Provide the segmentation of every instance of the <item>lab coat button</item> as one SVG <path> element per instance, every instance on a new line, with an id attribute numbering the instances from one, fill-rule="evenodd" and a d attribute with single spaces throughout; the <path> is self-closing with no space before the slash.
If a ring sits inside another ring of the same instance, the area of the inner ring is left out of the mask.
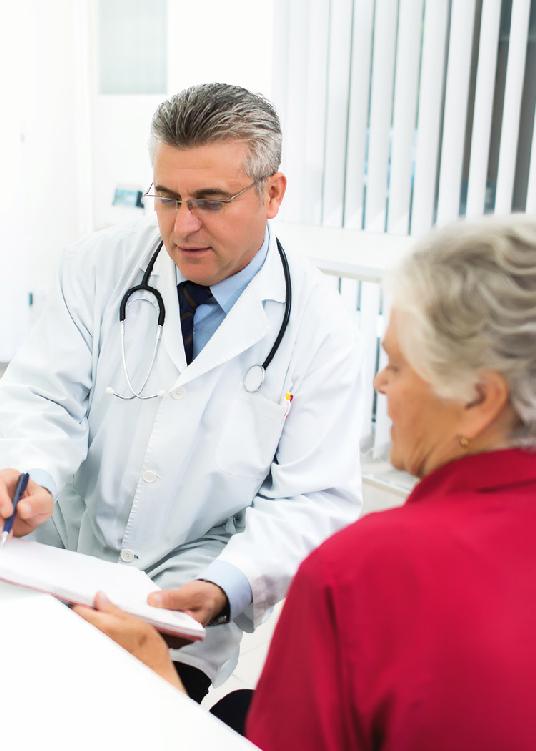
<path id="1" fill-rule="evenodd" d="M 120 557 L 123 562 L 128 563 L 129 563 L 135 560 L 135 555 L 133 551 L 129 549 L 123 549 L 122 551 L 121 549 Z"/>
<path id="2" fill-rule="evenodd" d="M 182 387 L 177 387 L 173 389 L 172 389 L 170 393 L 170 394 L 172 398 L 177 400 L 183 398 L 185 394 L 185 389 Z"/>
<path id="3" fill-rule="evenodd" d="M 151 470 L 145 470 L 142 475 L 142 477 L 143 481 L 147 483 L 151 483 L 155 482 L 158 478 L 158 477 L 157 473 Z"/>

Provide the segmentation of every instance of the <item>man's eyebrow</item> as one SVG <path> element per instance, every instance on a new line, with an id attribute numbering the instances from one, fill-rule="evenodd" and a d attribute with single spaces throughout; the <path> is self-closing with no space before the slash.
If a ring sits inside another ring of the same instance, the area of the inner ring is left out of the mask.
<path id="1" fill-rule="evenodd" d="M 192 197 L 195 198 L 208 198 L 212 196 L 223 197 L 227 197 L 231 195 L 230 193 L 220 188 L 203 188 L 193 192 Z M 170 189 L 162 185 L 156 184 L 154 186 L 154 190 L 161 193 L 165 193 L 170 196 L 175 198 L 180 199 L 181 195 Z"/>
<path id="2" fill-rule="evenodd" d="M 156 184 L 154 184 L 153 187 L 155 191 L 168 194 L 168 195 L 179 198 L 179 194 L 176 193 L 172 190 L 162 185 Z"/>
<path id="3" fill-rule="evenodd" d="M 228 191 L 220 188 L 204 188 L 194 192 L 192 197 L 199 198 L 207 198 L 213 196 L 223 197 L 227 197 L 231 195 Z"/>

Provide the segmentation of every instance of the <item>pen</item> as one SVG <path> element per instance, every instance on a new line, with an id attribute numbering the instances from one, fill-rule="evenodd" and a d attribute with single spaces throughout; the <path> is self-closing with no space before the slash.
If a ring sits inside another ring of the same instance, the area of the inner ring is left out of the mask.
<path id="1" fill-rule="evenodd" d="M 4 523 L 4 527 L 2 532 L 1 545 L 4 545 L 11 531 L 15 518 L 17 505 L 20 499 L 23 495 L 26 489 L 29 479 L 29 473 L 21 473 L 18 479 L 14 495 L 12 499 L 13 509 L 11 516 L 6 519 Z"/>

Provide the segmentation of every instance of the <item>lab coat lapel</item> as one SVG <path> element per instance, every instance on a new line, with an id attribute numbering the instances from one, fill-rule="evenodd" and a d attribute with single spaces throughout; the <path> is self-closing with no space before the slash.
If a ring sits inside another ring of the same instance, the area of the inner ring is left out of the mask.
<path id="1" fill-rule="evenodd" d="M 272 239 L 265 263 L 244 291 L 209 341 L 180 378 L 180 383 L 185 383 L 236 357 L 262 339 L 269 331 L 269 321 L 265 312 L 263 303 L 267 300 L 274 300 L 284 305 L 285 297 L 284 276 L 275 240 Z"/>
<path id="2" fill-rule="evenodd" d="M 181 373 L 186 370 L 186 361 L 182 339 L 177 287 L 175 264 L 163 246 L 154 268 L 150 283 L 154 285 L 161 292 L 165 307 L 166 315 L 162 335 L 162 344 L 176 367 Z"/>

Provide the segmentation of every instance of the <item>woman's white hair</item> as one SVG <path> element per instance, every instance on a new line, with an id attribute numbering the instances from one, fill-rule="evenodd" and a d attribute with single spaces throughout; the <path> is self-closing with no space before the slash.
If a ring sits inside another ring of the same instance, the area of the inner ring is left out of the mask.
<path id="1" fill-rule="evenodd" d="M 401 349 L 410 364 L 432 387 L 438 396 L 467 402 L 475 398 L 477 385 L 485 371 L 496 371 L 503 375 L 509 387 L 511 404 L 521 422 L 511 439 L 512 445 L 536 445 L 536 220 L 525 215 L 512 215 L 504 218 L 487 217 L 477 221 L 463 220 L 431 233 L 419 242 L 412 254 L 405 259 L 387 283 L 393 307 L 399 313 L 397 335 Z"/>

